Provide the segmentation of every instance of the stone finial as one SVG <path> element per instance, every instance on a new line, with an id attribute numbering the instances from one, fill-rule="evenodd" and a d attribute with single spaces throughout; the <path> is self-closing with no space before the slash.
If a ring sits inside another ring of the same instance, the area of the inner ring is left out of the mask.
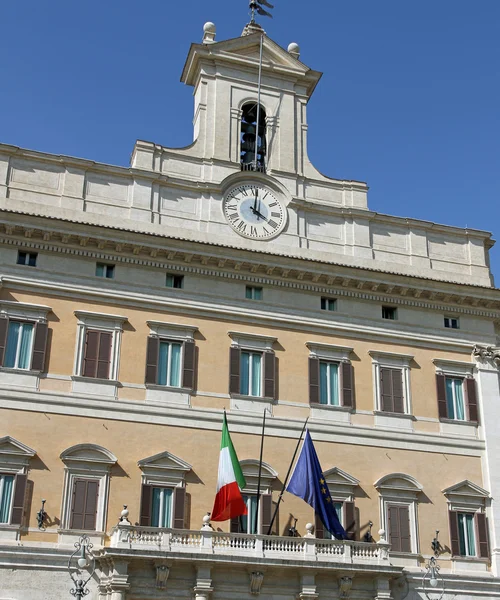
<path id="1" fill-rule="evenodd" d="M 246 25 L 245 26 L 242 32 L 242 37 L 244 36 L 251 35 L 255 33 L 265 34 L 265 32 L 261 26 L 257 23 L 255 22 L 251 22 Z"/>
<path id="2" fill-rule="evenodd" d="M 215 24 L 211 22 L 208 22 L 204 24 L 203 29 L 204 34 L 203 35 L 202 43 L 204 44 L 208 44 L 215 43 L 216 28 Z"/>
<path id="3" fill-rule="evenodd" d="M 380 529 L 378 532 L 379 538 L 379 542 L 377 543 L 385 544 L 387 543 L 386 536 L 386 532 L 384 529 Z"/>
<path id="4" fill-rule="evenodd" d="M 123 509 L 120 514 L 119 524 L 124 525 L 131 525 L 131 524 L 128 520 L 129 511 L 127 507 L 127 505 L 123 505 Z"/>
<path id="5" fill-rule="evenodd" d="M 203 524 L 201 530 L 202 531 L 213 531 L 213 529 L 210 523 L 210 514 L 212 513 L 207 513 L 203 518 L 202 520 Z"/>
<path id="6" fill-rule="evenodd" d="M 298 60 L 300 56 L 300 47 L 297 43 L 293 42 L 288 45 L 288 46 L 287 50 L 289 54 Z"/>
<path id="7" fill-rule="evenodd" d="M 313 531 L 314 527 L 312 523 L 308 523 L 305 525 L 306 533 L 304 537 L 313 538 L 316 536 L 313 533 Z"/>

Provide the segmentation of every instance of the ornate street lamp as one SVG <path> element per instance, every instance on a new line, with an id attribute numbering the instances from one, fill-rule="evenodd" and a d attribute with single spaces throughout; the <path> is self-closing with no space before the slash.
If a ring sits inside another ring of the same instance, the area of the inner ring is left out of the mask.
<path id="1" fill-rule="evenodd" d="M 95 560 L 91 552 L 93 545 L 87 535 L 82 535 L 75 544 L 76 551 L 70 557 L 68 563 L 68 570 L 75 587 L 70 590 L 71 595 L 80 600 L 91 591 L 85 588 L 95 572 Z M 88 568 L 89 574 L 87 578 L 83 577 L 83 570 Z M 76 558 L 77 567 L 72 567 L 72 561 Z"/>
<path id="2" fill-rule="evenodd" d="M 443 598 L 445 591 L 445 585 L 443 577 L 440 574 L 440 567 L 437 561 L 442 550 L 442 548 L 438 539 L 439 530 L 436 530 L 436 534 L 431 544 L 434 554 L 429 560 L 426 566 L 426 571 L 424 574 L 422 581 L 423 590 L 427 599 L 430 600 L 440 600 Z M 433 596 L 429 596 L 430 592 Z"/>

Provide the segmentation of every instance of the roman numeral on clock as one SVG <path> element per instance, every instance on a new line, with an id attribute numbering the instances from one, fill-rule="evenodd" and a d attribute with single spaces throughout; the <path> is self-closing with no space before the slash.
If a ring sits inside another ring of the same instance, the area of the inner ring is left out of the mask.
<path id="1" fill-rule="evenodd" d="M 269 220 L 268 223 L 273 229 L 277 227 L 278 225 L 279 224 L 272 220 Z"/>
<path id="2" fill-rule="evenodd" d="M 246 232 L 247 224 L 243 222 L 245 221 L 240 221 L 237 226 L 237 228 L 239 231 Z"/>
<path id="3" fill-rule="evenodd" d="M 281 214 L 282 213 L 276 212 L 271 212 L 271 216 L 276 218 L 280 218 Z"/>
<path id="4" fill-rule="evenodd" d="M 238 212 L 234 212 L 232 213 L 228 213 L 228 218 L 232 220 L 235 220 L 239 218 L 239 216 Z"/>
<path id="5" fill-rule="evenodd" d="M 257 231 L 256 227 L 252 226 L 251 225 L 250 234 L 250 235 L 255 236 L 257 235 Z"/>
<path id="6" fill-rule="evenodd" d="M 278 203 L 277 202 L 273 202 L 268 205 L 270 208 L 278 205 Z"/>

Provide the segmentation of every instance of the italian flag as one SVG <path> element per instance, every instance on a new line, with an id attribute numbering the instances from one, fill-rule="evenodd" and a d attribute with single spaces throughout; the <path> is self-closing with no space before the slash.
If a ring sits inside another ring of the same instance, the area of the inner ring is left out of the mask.
<path id="1" fill-rule="evenodd" d="M 244 488 L 246 484 L 236 453 L 229 434 L 225 412 L 224 414 L 218 472 L 217 489 L 214 505 L 211 516 L 211 521 L 223 521 L 247 514 L 247 507 L 242 497 L 240 489 Z"/>

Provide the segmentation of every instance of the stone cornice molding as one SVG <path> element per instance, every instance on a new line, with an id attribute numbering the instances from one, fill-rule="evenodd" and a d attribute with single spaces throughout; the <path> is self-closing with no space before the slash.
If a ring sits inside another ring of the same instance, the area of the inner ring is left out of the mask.
<path id="1" fill-rule="evenodd" d="M 0 235 L 0 243 L 26 248 L 158 268 L 215 277 L 244 280 L 251 282 L 379 302 L 391 302 L 396 304 L 460 314 L 467 314 L 494 319 L 500 319 L 500 294 L 498 289 L 410 276 L 405 274 L 390 273 L 368 268 L 304 258 L 299 256 L 267 254 L 250 249 L 234 248 L 184 239 L 168 238 L 168 243 L 163 236 L 119 229 L 121 236 L 136 234 L 148 242 L 115 240 L 102 236 L 102 232 L 96 231 L 96 235 L 89 236 L 89 226 L 99 230 L 99 226 L 91 223 L 76 223 L 71 232 L 65 233 L 55 227 L 47 229 L 36 228 L 25 225 L 4 223 Z M 76 231 L 77 225 L 85 229 L 85 233 Z M 157 245 L 153 246 L 151 242 L 155 237 Z M 45 221 L 47 217 L 34 217 Z M 232 252 L 226 255 L 230 248 Z"/>

